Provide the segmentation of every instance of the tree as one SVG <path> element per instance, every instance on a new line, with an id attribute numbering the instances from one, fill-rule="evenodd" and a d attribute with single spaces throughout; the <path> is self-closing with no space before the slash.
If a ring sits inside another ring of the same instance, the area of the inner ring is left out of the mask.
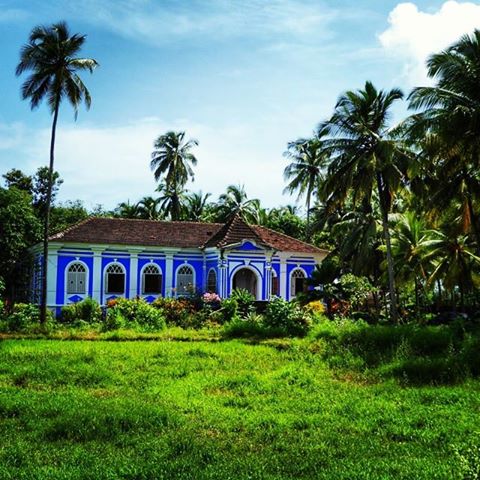
<path id="1" fill-rule="evenodd" d="M 138 204 L 132 204 L 131 205 L 129 201 L 125 202 L 121 202 L 115 209 L 114 214 L 119 217 L 124 218 L 139 218 L 139 209 Z"/>
<path id="2" fill-rule="evenodd" d="M 476 30 L 470 35 L 465 35 L 445 50 L 430 57 L 427 62 L 427 70 L 429 77 L 436 80 L 435 86 L 414 88 L 409 97 L 411 109 L 425 109 L 421 112 L 413 115 L 406 121 L 408 133 L 420 139 L 432 133 L 441 139 L 443 145 L 437 167 L 441 174 L 439 186 L 445 186 L 445 162 L 449 177 L 455 177 L 454 185 L 450 185 L 450 199 L 453 188 L 457 189 L 458 195 L 464 199 L 476 238 L 477 252 L 480 251 L 480 225 L 478 220 L 479 214 L 474 208 L 474 200 L 478 193 L 480 158 L 480 92 L 478 86 L 480 82 L 480 30 Z M 442 193 L 439 197 L 446 198 Z"/>
<path id="3" fill-rule="evenodd" d="M 12 296 L 15 288 L 23 279 L 21 278 L 29 265 L 30 256 L 28 252 L 29 247 L 41 239 L 41 225 L 32 207 L 31 194 L 15 187 L 7 189 L 0 188 L 0 272 L 6 283 L 6 289 L 7 295 Z"/>
<path id="4" fill-rule="evenodd" d="M 43 266 L 40 323 L 45 323 L 46 319 L 47 297 L 47 278 L 49 219 L 53 182 L 55 137 L 60 105 L 63 99 L 67 99 L 74 109 L 76 119 L 79 105 L 84 102 L 88 110 L 91 103 L 91 97 L 89 92 L 79 76 L 78 71 L 88 70 L 91 74 L 98 64 L 94 59 L 77 57 L 86 39 L 85 35 L 75 34 L 71 35 L 66 22 L 60 22 L 48 27 L 38 26 L 31 31 L 28 42 L 21 49 L 19 62 L 16 69 L 16 75 L 19 76 L 27 72 L 32 72 L 22 85 L 22 98 L 30 101 L 31 109 L 36 109 L 45 99 L 53 116 L 50 147 L 49 175 L 45 203 L 45 214 L 43 234 Z"/>
<path id="5" fill-rule="evenodd" d="M 371 82 L 366 82 L 364 90 L 348 91 L 339 98 L 333 116 L 319 128 L 333 137 L 329 145 L 333 155 L 330 161 L 327 178 L 323 186 L 327 200 L 344 201 L 351 192 L 355 203 L 359 200 L 365 204 L 371 203 L 374 190 L 376 190 L 379 202 L 386 251 L 389 285 L 391 321 L 397 321 L 398 316 L 395 284 L 388 218 L 394 196 L 404 179 L 410 157 L 405 145 L 391 133 L 388 123 L 392 105 L 404 96 L 398 88 L 388 91 L 377 90 Z"/>
<path id="6" fill-rule="evenodd" d="M 210 193 L 203 194 L 200 190 L 199 192 L 192 192 L 188 194 L 185 198 L 185 208 L 186 212 L 185 219 L 198 222 L 208 220 L 208 216 L 212 214 L 210 206 L 208 203 L 208 200 L 211 195 Z"/>
<path id="7" fill-rule="evenodd" d="M 194 179 L 194 173 L 192 167 L 197 165 L 197 159 L 191 151 L 193 147 L 197 146 L 198 142 L 193 139 L 185 141 L 185 132 L 176 132 L 170 131 L 165 134 L 158 137 L 155 141 L 154 146 L 154 150 L 151 155 L 151 168 L 154 172 L 154 176 L 156 181 L 164 180 L 166 190 L 169 194 L 172 202 L 171 211 L 171 220 L 179 220 L 181 215 L 180 197 L 183 191 L 185 185 L 189 179 Z"/>
<path id="8" fill-rule="evenodd" d="M 34 193 L 33 192 L 33 184 L 32 177 L 24 174 L 21 170 L 17 169 L 10 169 L 7 173 L 1 176 L 5 179 L 5 184 L 7 188 L 15 187 L 30 194 Z"/>
<path id="9" fill-rule="evenodd" d="M 159 199 L 155 199 L 150 196 L 146 196 L 141 199 L 136 206 L 136 216 L 139 218 L 151 220 L 158 220 L 162 218 L 162 216 L 159 207 L 159 203 L 160 203 Z"/>
<path id="10" fill-rule="evenodd" d="M 243 185 L 229 185 L 226 190 L 226 192 L 220 195 L 218 203 L 218 221 L 225 222 L 231 217 L 238 213 L 246 222 L 256 223 L 258 218 L 258 211 L 260 207 L 260 203 L 258 199 L 249 199 L 247 194 Z"/>
<path id="11" fill-rule="evenodd" d="M 307 212 L 306 221 L 306 240 L 309 241 L 310 237 L 310 224 L 311 202 L 312 197 L 321 181 L 321 175 L 325 168 L 329 157 L 329 151 L 325 146 L 324 140 L 328 132 L 326 129 L 320 129 L 316 136 L 311 139 L 300 139 L 294 142 L 289 143 L 287 152 L 284 153 L 292 162 L 284 169 L 284 178 L 289 182 L 284 191 L 291 193 L 298 192 L 298 199 L 305 195 Z"/>
<path id="12" fill-rule="evenodd" d="M 39 167 L 32 180 L 33 184 L 32 192 L 33 194 L 33 205 L 41 219 L 45 221 L 48 206 L 49 211 L 52 207 L 59 189 L 63 182 L 58 172 L 54 171 L 50 177 L 50 172 L 48 167 Z"/>
<path id="13" fill-rule="evenodd" d="M 50 232 L 58 232 L 63 230 L 72 225 L 88 218 L 89 214 L 81 200 L 77 200 L 75 201 L 67 201 L 58 205 L 52 206 L 50 214 Z"/>

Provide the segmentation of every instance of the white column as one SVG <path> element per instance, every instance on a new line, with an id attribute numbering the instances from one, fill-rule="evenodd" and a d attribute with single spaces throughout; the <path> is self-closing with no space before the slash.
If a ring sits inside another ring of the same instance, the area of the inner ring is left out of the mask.
<path id="1" fill-rule="evenodd" d="M 270 300 L 271 292 L 271 286 L 272 268 L 270 263 L 267 263 L 265 267 L 265 288 L 266 290 L 264 296 L 264 300 Z"/>
<path id="2" fill-rule="evenodd" d="M 103 249 L 98 249 L 92 248 L 93 252 L 93 261 L 92 284 L 93 282 L 92 289 L 92 298 L 101 304 L 102 302 L 101 281 L 103 273 L 101 268 L 101 264 L 102 256 L 101 256 Z"/>
<path id="3" fill-rule="evenodd" d="M 167 253 L 166 255 L 165 280 L 165 296 L 168 297 L 172 297 L 173 295 L 172 289 L 173 285 L 173 254 L 171 253 Z"/>
<path id="4" fill-rule="evenodd" d="M 46 265 L 47 285 L 47 306 L 52 307 L 56 306 L 57 275 L 58 263 L 58 251 L 49 249 L 48 256 L 48 264 Z"/>
<path id="5" fill-rule="evenodd" d="M 279 254 L 280 262 L 280 276 L 279 281 L 280 295 L 283 299 L 288 300 L 287 289 L 287 263 L 286 265 L 287 256 L 284 254 Z"/>
<path id="6" fill-rule="evenodd" d="M 138 252 L 130 252 L 130 266 L 129 287 L 129 291 L 128 298 L 132 299 L 136 297 L 137 293 L 138 261 Z"/>

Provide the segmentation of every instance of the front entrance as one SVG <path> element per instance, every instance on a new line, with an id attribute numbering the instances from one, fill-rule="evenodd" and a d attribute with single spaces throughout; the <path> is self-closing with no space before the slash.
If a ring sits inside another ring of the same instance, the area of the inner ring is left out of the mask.
<path id="1" fill-rule="evenodd" d="M 251 293 L 258 301 L 257 294 L 257 278 L 255 274 L 251 270 L 247 268 L 243 268 L 236 272 L 233 278 L 232 289 L 244 289 Z"/>

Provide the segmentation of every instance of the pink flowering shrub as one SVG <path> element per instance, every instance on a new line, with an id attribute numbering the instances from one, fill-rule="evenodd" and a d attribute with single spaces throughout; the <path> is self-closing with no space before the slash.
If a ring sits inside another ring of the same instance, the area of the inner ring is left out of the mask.
<path id="1" fill-rule="evenodd" d="M 205 292 L 202 298 L 204 303 L 209 304 L 214 304 L 222 302 L 221 301 L 221 297 L 217 294 L 215 293 Z"/>

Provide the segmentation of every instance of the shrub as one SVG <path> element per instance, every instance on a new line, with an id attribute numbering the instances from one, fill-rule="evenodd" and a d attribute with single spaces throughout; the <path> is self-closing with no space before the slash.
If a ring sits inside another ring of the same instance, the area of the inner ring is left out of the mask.
<path id="1" fill-rule="evenodd" d="M 179 326 L 184 328 L 188 327 L 190 319 L 189 317 L 195 313 L 195 307 L 188 299 L 182 298 L 178 299 L 172 298 L 157 298 L 152 304 L 153 307 L 159 309 L 163 314 L 168 325 L 173 326 Z"/>
<path id="2" fill-rule="evenodd" d="M 226 338 L 259 337 L 268 336 L 269 333 L 264 324 L 263 317 L 251 311 L 244 319 L 236 316 L 226 323 L 223 328 L 223 333 Z"/>
<path id="3" fill-rule="evenodd" d="M 19 303 L 14 305 L 10 313 L 5 315 L 4 319 L 0 324 L 1 330 L 9 332 L 16 332 L 33 333 L 40 332 L 41 329 L 43 330 L 52 328 L 53 324 L 53 316 L 51 311 L 47 310 L 47 321 L 45 326 L 41 327 L 40 322 L 40 310 L 37 305 L 29 304 Z"/>
<path id="4" fill-rule="evenodd" d="M 238 304 L 235 298 L 227 298 L 222 301 L 220 308 L 218 311 L 221 315 L 221 323 L 225 323 L 233 319 L 237 314 L 238 308 Z"/>
<path id="5" fill-rule="evenodd" d="M 249 292 L 245 289 L 234 289 L 231 294 L 230 298 L 234 299 L 237 303 L 238 307 L 238 311 L 241 316 L 245 316 L 252 311 L 255 300 L 254 296 Z"/>
<path id="6" fill-rule="evenodd" d="M 268 304 L 265 313 L 265 326 L 270 329 L 276 330 L 281 334 L 302 336 L 307 333 L 312 324 L 311 317 L 304 311 L 300 307 L 296 302 L 288 302 L 280 298 L 276 298 Z"/>
<path id="7" fill-rule="evenodd" d="M 322 301 L 320 300 L 316 300 L 308 303 L 304 306 L 304 308 L 307 313 L 314 314 L 321 314 L 325 313 L 325 307 Z"/>
<path id="8" fill-rule="evenodd" d="M 102 311 L 100 306 L 97 301 L 89 297 L 79 302 L 68 305 L 62 308 L 60 320 L 65 323 L 72 324 L 81 321 L 91 324 L 98 323 L 102 317 Z"/>
<path id="9" fill-rule="evenodd" d="M 144 299 L 124 299 L 122 298 L 117 300 L 114 306 L 108 309 L 105 325 L 106 329 L 113 329 L 125 327 L 130 327 L 135 328 L 139 327 L 145 330 L 160 330 L 166 327 L 165 318 L 162 311 L 149 304 Z"/>
<path id="10" fill-rule="evenodd" d="M 206 292 L 202 297 L 203 307 L 206 308 L 215 310 L 219 308 L 220 308 L 221 303 L 221 299 L 219 295 L 215 293 Z"/>

